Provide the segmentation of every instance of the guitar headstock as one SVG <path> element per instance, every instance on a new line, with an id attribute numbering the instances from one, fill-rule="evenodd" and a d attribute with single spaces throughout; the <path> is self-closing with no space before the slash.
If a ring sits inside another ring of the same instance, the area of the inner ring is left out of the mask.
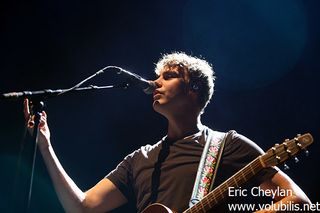
<path id="1" fill-rule="evenodd" d="M 284 162 L 290 158 L 295 156 L 296 155 L 301 151 L 306 149 L 312 142 L 313 144 L 313 138 L 311 134 L 307 133 L 302 135 L 298 135 L 294 138 L 290 140 L 289 139 L 285 140 L 282 144 L 277 144 L 271 148 L 263 155 L 262 155 L 260 159 L 264 168 L 268 167 L 275 166 Z"/>

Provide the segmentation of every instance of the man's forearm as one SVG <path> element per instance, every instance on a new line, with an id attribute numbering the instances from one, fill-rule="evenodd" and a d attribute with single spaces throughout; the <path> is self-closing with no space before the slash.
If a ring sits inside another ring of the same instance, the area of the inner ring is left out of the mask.
<path id="1" fill-rule="evenodd" d="M 85 193 L 81 191 L 73 181 L 68 175 L 60 163 L 51 145 L 44 147 L 39 147 L 47 168 L 57 194 L 60 201 L 63 207 L 66 212 L 83 212 L 83 207 L 82 202 L 85 197 Z"/>

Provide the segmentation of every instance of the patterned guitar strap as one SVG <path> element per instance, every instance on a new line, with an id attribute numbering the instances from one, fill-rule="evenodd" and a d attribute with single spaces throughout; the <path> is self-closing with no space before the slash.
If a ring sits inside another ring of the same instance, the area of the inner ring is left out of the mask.
<path id="1" fill-rule="evenodd" d="M 204 128 L 204 133 L 205 139 L 204 137 L 205 145 L 202 154 L 201 159 L 199 164 L 195 181 L 191 198 L 189 203 L 189 207 L 191 207 L 201 200 L 205 196 L 212 190 L 213 185 L 216 175 L 223 150 L 226 139 L 230 132 L 225 133 L 214 131 L 208 128 Z"/>

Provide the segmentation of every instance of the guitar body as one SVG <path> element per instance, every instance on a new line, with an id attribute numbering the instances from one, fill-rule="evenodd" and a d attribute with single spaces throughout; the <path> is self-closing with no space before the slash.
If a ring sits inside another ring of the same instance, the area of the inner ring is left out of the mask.
<path id="1" fill-rule="evenodd" d="M 155 203 L 151 205 L 150 205 L 140 213 L 176 213 L 170 209 L 164 205 L 163 205 L 159 203 Z"/>

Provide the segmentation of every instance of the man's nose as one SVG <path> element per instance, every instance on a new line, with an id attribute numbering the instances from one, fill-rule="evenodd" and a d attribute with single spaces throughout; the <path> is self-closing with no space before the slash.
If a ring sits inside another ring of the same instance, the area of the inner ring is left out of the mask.
<path id="1" fill-rule="evenodd" d="M 157 78 L 157 79 L 153 81 L 156 85 L 157 88 L 160 88 L 162 85 L 160 78 Z"/>

